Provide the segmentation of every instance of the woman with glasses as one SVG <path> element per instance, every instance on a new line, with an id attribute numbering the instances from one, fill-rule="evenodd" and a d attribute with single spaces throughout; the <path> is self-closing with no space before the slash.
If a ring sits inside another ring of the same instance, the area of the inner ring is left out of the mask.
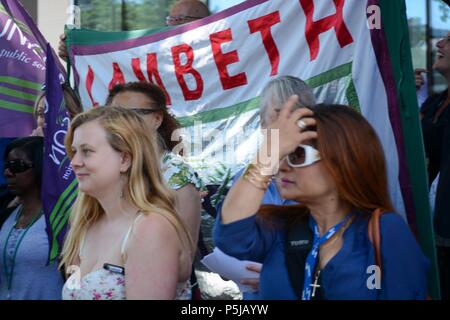
<path id="1" fill-rule="evenodd" d="M 174 116 L 169 113 L 166 104 L 166 98 L 164 92 L 156 85 L 145 82 L 132 82 L 122 85 L 117 85 L 110 91 L 106 102 L 107 106 L 112 106 L 121 107 L 132 110 L 141 116 L 149 127 L 154 130 L 148 132 L 149 135 L 158 134 L 159 149 L 158 150 L 161 163 L 161 167 L 165 181 L 171 189 L 175 191 L 176 199 L 176 208 L 181 218 L 186 225 L 194 242 L 197 243 L 199 235 L 201 212 L 201 199 L 199 191 L 202 189 L 203 185 L 192 168 L 184 161 L 182 157 L 174 152 L 179 146 L 180 141 L 172 140 L 172 135 L 181 127 Z M 189 300 L 191 293 L 186 284 L 185 298 Z"/>
<path id="2" fill-rule="evenodd" d="M 362 116 L 347 106 L 335 105 L 321 105 L 293 110 L 298 97 L 289 99 L 269 128 L 278 132 L 279 138 L 265 139 L 257 157 L 228 193 L 217 221 L 214 236 L 216 245 L 226 253 L 238 258 L 262 262 L 263 266 L 260 278 L 260 299 L 368 299 L 425 299 L 427 291 L 427 275 L 429 264 L 402 217 L 394 213 L 387 189 L 387 179 L 383 150 L 374 130 Z M 275 179 L 282 197 L 302 204 L 287 206 L 260 206 L 271 179 Z M 368 224 L 376 208 L 386 212 L 380 217 L 378 233 L 370 233 L 382 237 L 379 252 L 369 238 Z M 380 252 L 381 260 L 375 259 Z"/>
<path id="3" fill-rule="evenodd" d="M 46 230 L 45 218 L 42 211 L 41 194 L 43 151 L 43 137 L 27 137 L 12 141 L 6 148 L 4 156 L 4 173 L 9 190 L 20 199 L 20 204 L 5 221 L 0 231 L 0 300 L 10 299 L 19 300 L 61 299 L 61 292 L 63 284 L 62 274 L 58 270 L 57 263 L 48 264 L 49 242 Z"/>

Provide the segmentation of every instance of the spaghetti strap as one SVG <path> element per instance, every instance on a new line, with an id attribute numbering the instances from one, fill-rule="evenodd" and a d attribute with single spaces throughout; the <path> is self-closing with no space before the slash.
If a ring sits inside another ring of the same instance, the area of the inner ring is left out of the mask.
<path id="1" fill-rule="evenodd" d="M 142 213 L 139 213 L 129 228 L 122 242 L 121 249 L 120 253 L 123 260 L 124 261 L 125 261 L 124 257 L 126 245 L 128 241 L 130 235 L 134 226 L 137 222 L 143 215 Z"/>
<path id="2" fill-rule="evenodd" d="M 84 244 L 85 244 L 86 233 L 84 233 L 81 237 L 79 252 L 79 256 L 80 262 L 81 262 L 83 255 Z"/>

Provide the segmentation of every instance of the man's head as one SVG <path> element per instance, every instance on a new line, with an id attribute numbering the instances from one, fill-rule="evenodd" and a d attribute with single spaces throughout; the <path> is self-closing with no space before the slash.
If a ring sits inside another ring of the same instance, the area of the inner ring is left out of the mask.
<path id="1" fill-rule="evenodd" d="M 206 4 L 198 0 L 178 0 L 172 7 L 169 15 L 166 19 L 166 23 L 168 26 L 172 26 L 184 24 L 190 22 L 209 16 L 210 14 L 209 10 Z"/>

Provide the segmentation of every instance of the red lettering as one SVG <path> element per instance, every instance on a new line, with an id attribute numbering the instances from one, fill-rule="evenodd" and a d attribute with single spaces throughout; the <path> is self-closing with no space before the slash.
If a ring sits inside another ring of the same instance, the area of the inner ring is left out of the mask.
<path id="1" fill-rule="evenodd" d="M 199 99 L 202 95 L 204 86 L 203 81 L 199 72 L 192 67 L 194 60 L 194 53 L 193 48 L 186 44 L 182 44 L 171 48 L 174 64 L 176 77 L 181 88 L 186 101 Z M 194 78 L 196 82 L 196 89 L 192 90 L 189 89 L 185 80 L 184 77 L 185 74 L 191 74 Z M 186 64 L 182 65 L 181 63 L 180 56 L 181 54 L 185 54 L 187 59 Z"/>
<path id="2" fill-rule="evenodd" d="M 167 105 L 172 105 L 171 100 L 171 98 L 163 83 L 160 75 L 158 69 L 157 54 L 155 53 L 149 53 L 151 54 L 147 54 L 147 68 L 148 78 L 150 82 L 154 83 L 153 79 L 155 80 L 157 85 L 162 89 L 166 96 Z"/>
<path id="3" fill-rule="evenodd" d="M 299 0 L 302 7 L 306 15 L 306 39 L 308 43 L 310 51 L 311 61 L 315 60 L 317 58 L 320 48 L 319 35 L 333 28 L 334 28 L 339 44 L 342 48 L 354 42 L 353 39 L 343 20 L 343 9 L 345 0 L 333 0 L 336 9 L 336 13 L 327 17 L 321 19 L 317 21 L 313 21 L 314 11 L 314 0 Z"/>
<path id="4" fill-rule="evenodd" d="M 134 73 L 136 77 L 139 81 L 144 81 L 146 82 L 147 80 L 144 75 L 142 71 L 140 63 L 142 63 L 141 62 L 140 58 L 133 58 L 132 61 L 132 68 Z"/>
<path id="5" fill-rule="evenodd" d="M 148 80 L 145 77 L 142 71 L 141 66 L 141 62 L 140 58 L 132 58 L 132 68 L 135 75 L 139 81 L 148 81 L 152 83 L 157 84 L 163 91 L 166 97 L 167 105 L 171 105 L 171 99 L 163 83 L 159 73 L 157 64 L 156 53 L 147 54 L 147 66 Z"/>
<path id="6" fill-rule="evenodd" d="M 230 89 L 247 84 L 247 78 L 244 72 L 233 76 L 230 76 L 227 69 L 227 66 L 234 63 L 239 62 L 239 58 L 236 50 L 227 53 L 223 53 L 222 50 L 221 45 L 228 42 L 232 41 L 232 36 L 231 29 L 221 31 L 217 32 L 210 35 L 210 39 L 212 48 L 213 55 L 219 74 L 223 89 L 226 90 Z"/>
<path id="7" fill-rule="evenodd" d="M 251 33 L 260 32 L 262 37 L 263 43 L 267 53 L 272 67 L 270 76 L 278 75 L 278 69 L 280 58 L 279 51 L 273 38 L 271 31 L 271 27 L 281 21 L 279 11 L 274 12 L 256 19 L 248 21 L 249 28 Z"/>
<path id="8" fill-rule="evenodd" d="M 109 84 L 108 89 L 109 90 L 111 90 L 115 85 L 120 84 L 125 84 L 125 79 L 123 73 L 118 64 L 119 63 L 114 62 L 113 65 L 113 77 Z"/>
<path id="9" fill-rule="evenodd" d="M 99 106 L 98 105 L 97 101 L 96 103 L 92 95 L 92 88 L 95 76 L 93 71 L 90 65 L 88 65 L 88 71 L 85 84 L 87 89 L 88 95 L 91 101 L 93 107 Z"/>

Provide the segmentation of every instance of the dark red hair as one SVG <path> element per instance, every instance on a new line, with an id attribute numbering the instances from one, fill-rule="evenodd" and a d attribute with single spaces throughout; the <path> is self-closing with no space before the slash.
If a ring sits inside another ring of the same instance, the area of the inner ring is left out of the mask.
<path id="1" fill-rule="evenodd" d="M 343 201 L 359 212 L 372 213 L 375 209 L 380 208 L 385 211 L 394 211 L 388 191 L 388 183 L 386 166 L 384 154 L 381 144 L 375 131 L 364 117 L 350 107 L 343 105 L 331 105 L 321 104 L 310 108 L 314 113 L 317 124 L 316 128 L 318 135 L 316 146 L 320 153 L 323 165 L 331 175 L 336 185 L 338 194 Z M 282 216 L 292 221 L 307 213 L 307 209 L 301 205 L 280 208 L 275 206 L 262 207 L 259 213 L 265 217 L 273 215 Z"/>

